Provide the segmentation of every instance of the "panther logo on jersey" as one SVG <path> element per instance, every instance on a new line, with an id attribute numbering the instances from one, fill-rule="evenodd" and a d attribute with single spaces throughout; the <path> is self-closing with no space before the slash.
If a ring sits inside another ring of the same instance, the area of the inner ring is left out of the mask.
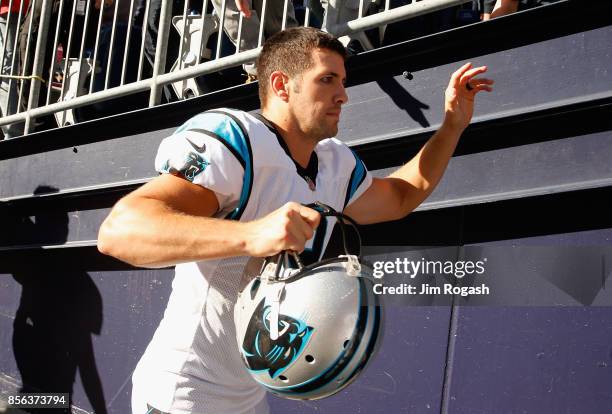
<path id="1" fill-rule="evenodd" d="M 162 171 L 183 177 L 192 183 L 196 176 L 203 172 L 207 168 L 210 163 L 202 158 L 198 153 L 193 152 L 189 152 L 184 160 L 177 165 L 181 166 L 178 168 L 170 165 L 170 160 L 167 160 L 162 168 Z"/>
<path id="2" fill-rule="evenodd" d="M 279 337 L 273 341 L 270 336 L 270 321 L 271 305 L 265 305 L 265 297 L 257 307 L 249 322 L 242 347 L 242 353 L 247 365 L 251 371 L 267 371 L 272 379 L 277 377 L 300 355 L 306 346 L 312 334 L 314 328 L 307 326 L 304 322 L 286 315 L 279 315 L 278 319 L 279 325 Z"/>

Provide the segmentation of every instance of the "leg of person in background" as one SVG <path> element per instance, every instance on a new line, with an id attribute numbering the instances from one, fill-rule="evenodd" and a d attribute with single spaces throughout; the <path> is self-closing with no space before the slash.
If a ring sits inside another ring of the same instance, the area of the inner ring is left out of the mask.
<path id="1" fill-rule="evenodd" d="M 358 16 L 359 0 L 321 0 L 321 4 L 325 12 L 323 17 L 322 30 L 329 32 L 337 24 L 356 19 Z M 369 1 L 364 1 L 364 8 L 368 6 Z M 365 9 L 363 12 L 363 16 L 365 16 Z"/>
<path id="2" fill-rule="evenodd" d="M 9 13 L 0 16 L 0 50 L 4 51 L 3 56 L 0 57 L 2 63 L 0 68 L 2 76 L 9 76 L 11 73 L 11 69 L 13 61 L 14 48 L 14 44 L 17 32 L 17 23 L 18 17 L 16 13 L 12 15 L 10 21 L 10 27 L 7 27 Z M 0 117 L 11 115 L 16 113 L 18 100 L 17 91 L 17 81 L 2 77 L 0 80 Z M 5 125 L 1 127 L 5 139 L 23 135 L 24 129 L 24 124 L 21 122 L 9 125 Z M 15 58 L 15 65 L 17 69 L 19 63 Z M 12 73 L 17 74 L 17 70 Z"/>
<path id="3" fill-rule="evenodd" d="M 304 7 L 309 7 L 310 11 L 310 15 L 308 25 L 309 27 L 322 28 L 322 24 L 325 16 L 325 9 L 322 3 L 326 0 L 304 0 Z"/>
<path id="4" fill-rule="evenodd" d="M 264 33 L 264 40 L 270 37 L 274 34 L 282 30 L 283 16 L 285 0 L 267 0 Z M 294 27 L 298 25 L 296 18 L 292 0 L 288 0 L 287 9 L 286 28 Z M 262 15 L 263 0 L 254 0 L 253 3 L 258 14 Z"/>
<path id="5" fill-rule="evenodd" d="M 321 28 L 323 30 L 336 35 L 335 26 L 359 18 L 359 12 L 360 0 L 320 0 L 322 6 L 324 10 L 323 22 Z M 369 38 L 365 32 L 356 33 L 340 37 L 340 41 L 347 47 L 349 54 L 354 54 L 359 53 L 365 50 L 369 50 L 379 45 L 382 37 L 387 26 L 381 31 L 378 29 L 368 32 L 373 38 Z M 363 0 L 361 16 L 364 17 L 368 14 L 369 7 L 378 8 L 381 3 L 384 8 L 384 0 L 377 2 L 373 2 L 370 0 Z"/>
<path id="6" fill-rule="evenodd" d="M 480 13 L 480 18 L 483 22 L 490 19 L 490 15 L 495 5 L 496 1 L 497 0 L 478 0 L 479 5 L 478 6 Z"/>
<path id="7" fill-rule="evenodd" d="M 263 0 L 249 1 L 251 12 L 250 18 L 243 17 L 240 45 L 239 50 L 244 51 L 256 48 L 258 46 L 260 22 Z M 281 30 L 282 26 L 284 5 L 284 0 L 268 0 L 266 6 L 266 15 L 264 23 L 264 39 Z M 240 14 L 235 0 L 225 0 L 225 9 L 224 30 L 234 45 L 238 43 L 238 34 Z M 297 26 L 292 0 L 288 0 L 286 28 Z M 257 75 L 256 68 L 254 63 L 243 64 L 243 67 L 248 76 L 247 81 L 254 80 Z M 218 16 L 221 16 L 222 8 L 222 0 L 213 0 L 212 2 Z"/>
<path id="8" fill-rule="evenodd" d="M 143 18 L 146 19 L 146 32 L 144 52 L 146 63 L 148 63 L 152 73 L 152 68 L 154 67 L 155 55 L 157 46 L 158 28 L 160 23 L 160 19 L 162 0 L 150 0 L 148 15 Z M 178 45 L 175 49 L 171 44 L 171 40 L 169 38 L 166 60 L 166 71 L 169 70 L 169 63 L 171 64 L 177 56 L 172 56 L 172 54 L 175 50 L 178 51 Z M 175 100 L 169 86 L 163 86 L 163 97 L 167 103 Z M 170 0 L 173 4 L 171 15 L 175 15 L 176 8 L 178 9 L 176 1 Z M 171 36 L 174 30 L 170 27 L 170 34 Z"/>
<path id="9" fill-rule="evenodd" d="M 150 66 L 153 67 L 155 55 L 157 40 L 159 20 L 162 0 L 150 0 L 148 15 L 146 18 L 146 26 L 147 24 L 144 52 L 145 57 Z"/>
<path id="10" fill-rule="evenodd" d="M 514 13 L 518 10 L 519 4 L 519 0 L 497 0 L 497 1 L 493 10 L 491 13 L 490 18 L 494 18 L 503 16 L 509 14 Z"/>

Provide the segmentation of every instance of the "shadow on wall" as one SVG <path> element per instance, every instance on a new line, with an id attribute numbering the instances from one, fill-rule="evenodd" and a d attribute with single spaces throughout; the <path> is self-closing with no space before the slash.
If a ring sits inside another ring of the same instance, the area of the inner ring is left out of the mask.
<path id="1" fill-rule="evenodd" d="M 22 287 L 20 302 L 15 316 L 13 336 L 13 350 L 22 381 L 22 392 L 51 392 L 72 394 L 77 371 L 79 370 L 84 390 L 94 411 L 99 414 L 107 413 L 101 381 L 96 365 L 92 341 L 92 334 L 100 335 L 102 325 L 102 298 L 92 279 L 86 272 L 62 269 L 62 264 L 40 259 L 24 264 L 22 270 L 14 273 L 13 277 Z M 66 242 L 68 231 L 68 216 L 62 212 L 43 212 L 21 223 L 17 233 L 34 234 L 44 232 L 44 240 L 52 245 Z M 36 189 L 35 194 L 55 192 L 56 188 L 41 186 Z M 69 409 L 55 411 L 70 413 Z"/>
<path id="2" fill-rule="evenodd" d="M 431 109 L 428 105 L 420 101 L 414 97 L 396 80 L 392 78 L 383 78 L 376 81 L 379 86 L 393 101 L 397 107 L 405 111 L 414 121 L 418 122 L 421 127 L 426 128 L 430 126 L 430 123 L 425 116 L 423 111 Z"/>

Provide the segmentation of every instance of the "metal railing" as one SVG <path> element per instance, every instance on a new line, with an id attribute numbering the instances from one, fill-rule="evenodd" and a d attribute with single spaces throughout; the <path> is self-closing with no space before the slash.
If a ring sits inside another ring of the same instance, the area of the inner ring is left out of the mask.
<path id="1" fill-rule="evenodd" d="M 256 42 L 251 39 L 254 20 L 247 22 L 241 13 L 237 18 L 235 0 L 184 0 L 178 4 L 182 13 L 176 14 L 177 0 L 32 0 L 25 11 L 25 0 L 9 0 L 9 10 L 15 10 L 0 17 L 0 53 L 2 64 L 0 99 L 0 125 L 5 132 L 11 127 L 22 126 L 24 135 L 32 131 L 36 119 L 53 113 L 58 126 L 65 126 L 76 122 L 74 109 L 141 92 L 148 92 L 148 107 L 161 103 L 163 89 L 172 90 L 179 100 L 203 94 L 195 78 L 229 68 L 253 62 L 258 55 L 266 33 L 274 25 L 265 21 L 274 19 L 275 14 L 265 11 L 271 7 L 282 7 L 281 28 L 296 24 L 295 12 L 298 8 L 288 0 L 263 0 L 260 12 L 250 19 L 260 16 Z M 337 36 L 357 37 L 366 49 L 371 47 L 363 31 L 466 3 L 473 0 L 421 0 L 392 9 L 390 0 L 375 0 L 379 12 L 364 16 L 372 0 L 360 0 L 358 5 L 349 3 L 357 0 L 324 0 L 324 5 L 307 0 L 299 9 L 304 12 L 303 24 L 309 26 L 314 16 L 323 20 L 323 29 Z M 218 30 L 223 27 L 235 50 L 228 53 Z M 167 72 L 168 51 L 173 52 L 178 51 L 176 60 Z M 179 33 L 178 45 L 169 42 L 172 27 Z M 217 33 L 216 43 L 210 40 Z"/>

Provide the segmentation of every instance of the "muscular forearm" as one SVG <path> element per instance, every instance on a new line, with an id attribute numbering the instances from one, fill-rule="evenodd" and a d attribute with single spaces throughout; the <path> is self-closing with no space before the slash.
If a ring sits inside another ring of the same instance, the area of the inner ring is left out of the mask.
<path id="1" fill-rule="evenodd" d="M 411 212 L 423 202 L 433 190 L 440 180 L 454 151 L 463 128 L 449 125 L 446 121 L 441 127 L 409 162 L 384 179 L 374 179 L 369 189 L 357 200 L 345 210 L 345 214 L 350 216 L 361 224 L 372 224 L 380 222 L 401 219 Z"/>
<path id="2" fill-rule="evenodd" d="M 118 203 L 100 228 L 98 247 L 102 253 L 110 255 L 135 266 L 157 268 L 184 262 L 243 255 L 247 254 L 248 227 L 244 223 L 190 215 L 175 211 L 160 201 L 141 197 L 127 197 Z"/>
<path id="3" fill-rule="evenodd" d="M 304 248 L 306 241 L 312 238 L 320 219 L 319 212 L 293 202 L 289 202 L 260 219 L 244 222 L 211 218 L 217 207 L 216 202 L 206 202 L 206 194 L 197 191 L 191 195 L 197 198 L 193 203 L 178 203 L 179 208 L 173 208 L 177 203 L 175 196 L 181 192 L 172 195 L 158 186 L 156 190 L 147 192 L 161 198 L 143 196 L 147 191 L 138 190 L 119 201 L 101 227 L 98 240 L 98 249 L 104 253 L 136 266 L 153 268 L 169 266 L 179 263 L 237 256 L 252 256 L 261 257 L 272 256 L 284 250 L 301 252 Z"/>
<path id="4" fill-rule="evenodd" d="M 474 107 L 474 97 L 481 91 L 492 91 L 493 80 L 475 77 L 479 74 L 486 72 L 487 68 L 484 66 L 473 68 L 470 62 L 454 72 L 445 93 L 445 117 L 441 127 L 409 162 L 384 179 L 374 179 L 368 189 L 356 200 L 345 209 L 345 213 L 362 224 L 370 224 L 403 218 L 421 204 L 433 191 L 441 179 L 462 133 L 468 126 L 472 118 Z"/>
<path id="5" fill-rule="evenodd" d="M 400 204 L 401 205 L 399 214 L 403 217 L 415 208 L 430 195 L 441 179 L 459 140 L 462 130 L 456 127 L 451 126 L 444 122 L 440 128 L 428 141 L 415 156 L 409 162 L 388 177 L 402 180 L 393 180 L 399 183 L 406 182 L 414 191 L 399 191 L 401 199 Z"/>

